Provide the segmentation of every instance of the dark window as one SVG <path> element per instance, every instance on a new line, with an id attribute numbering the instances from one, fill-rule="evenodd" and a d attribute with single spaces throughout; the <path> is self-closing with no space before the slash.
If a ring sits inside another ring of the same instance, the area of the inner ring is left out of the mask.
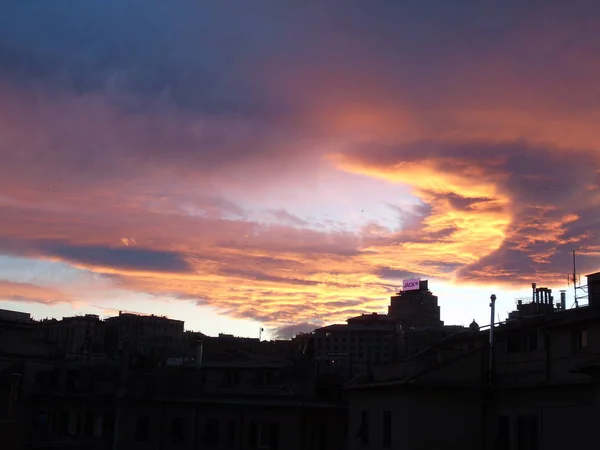
<path id="1" fill-rule="evenodd" d="M 223 376 L 223 384 L 226 386 L 236 386 L 238 385 L 240 380 L 239 373 L 237 372 L 225 372 Z"/>
<path id="2" fill-rule="evenodd" d="M 89 412 L 85 414 L 84 419 L 84 435 L 87 436 L 92 436 L 93 432 L 94 416 L 94 414 Z"/>
<path id="3" fill-rule="evenodd" d="M 316 426 L 312 426 L 314 427 L 311 427 L 310 444 L 309 448 L 316 448 L 317 438 L 317 431 Z"/>
<path id="4" fill-rule="evenodd" d="M 508 354 L 509 353 L 517 353 L 521 351 L 521 336 L 518 334 L 512 334 L 507 337 L 506 346 Z"/>
<path id="5" fill-rule="evenodd" d="M 108 415 L 104 415 L 100 417 L 102 417 L 103 431 L 103 437 L 108 438 L 112 437 L 114 432 L 115 422 L 115 417 L 112 413 Z"/>
<path id="6" fill-rule="evenodd" d="M 361 423 L 359 428 L 358 435 L 362 444 L 368 444 L 369 440 L 369 418 L 368 411 L 362 409 L 361 416 Z"/>
<path id="7" fill-rule="evenodd" d="M 38 384 L 42 384 L 46 381 L 47 377 L 47 373 L 43 371 L 36 371 L 35 374 L 35 383 Z"/>
<path id="8" fill-rule="evenodd" d="M 537 330 L 530 330 L 527 335 L 527 350 L 529 351 L 533 351 L 537 350 L 538 346 L 538 337 Z"/>
<path id="9" fill-rule="evenodd" d="M 270 450 L 278 450 L 279 434 L 279 424 L 277 423 L 272 423 L 270 427 L 269 440 L 268 445 Z"/>
<path id="10" fill-rule="evenodd" d="M 179 417 L 174 417 L 171 422 L 171 426 L 169 436 L 170 440 L 173 444 L 180 445 L 185 442 L 185 422 L 183 418 Z"/>
<path id="11" fill-rule="evenodd" d="M 257 447 L 258 427 L 256 422 L 252 422 L 250 423 L 249 432 L 249 448 L 255 448 Z"/>
<path id="12" fill-rule="evenodd" d="M 235 436 L 236 424 L 234 420 L 230 420 L 228 423 L 227 432 L 227 442 L 229 447 L 234 447 L 235 443 Z"/>
<path id="13" fill-rule="evenodd" d="M 519 416 L 517 423 L 517 450 L 538 450 L 538 428 L 537 417 L 533 416 Z"/>
<path id="14" fill-rule="evenodd" d="M 319 434 L 319 450 L 327 450 L 327 431 L 325 423 L 320 425 Z"/>
<path id="15" fill-rule="evenodd" d="M 496 434 L 496 441 L 495 450 L 510 450 L 510 420 L 508 416 L 502 415 L 498 417 L 498 420 Z"/>
<path id="16" fill-rule="evenodd" d="M 268 385 L 272 384 L 273 378 L 273 374 L 270 372 L 259 372 L 256 376 L 256 381 L 258 385 Z"/>
<path id="17" fill-rule="evenodd" d="M 138 442 L 147 442 L 149 438 L 149 416 L 142 415 L 137 417 L 136 425 L 135 430 L 135 440 Z"/>
<path id="18" fill-rule="evenodd" d="M 572 341 L 572 348 L 574 354 L 581 351 L 587 349 L 588 343 L 588 334 L 586 329 L 581 329 L 577 330 L 573 330 L 571 339 Z"/>
<path id="19" fill-rule="evenodd" d="M 391 447 L 392 436 L 391 421 L 391 411 L 383 411 L 383 447 Z"/>
<path id="20" fill-rule="evenodd" d="M 214 418 L 208 418 L 205 425 L 204 442 L 209 446 L 213 446 L 217 447 L 219 444 L 219 421 Z"/>
<path id="21" fill-rule="evenodd" d="M 68 412 L 64 411 L 59 412 L 58 421 L 58 433 L 62 435 L 67 434 L 68 424 Z"/>
<path id="22" fill-rule="evenodd" d="M 259 447 L 262 448 L 268 448 L 270 444 L 270 429 L 268 425 L 264 423 L 261 423 L 259 429 Z"/>

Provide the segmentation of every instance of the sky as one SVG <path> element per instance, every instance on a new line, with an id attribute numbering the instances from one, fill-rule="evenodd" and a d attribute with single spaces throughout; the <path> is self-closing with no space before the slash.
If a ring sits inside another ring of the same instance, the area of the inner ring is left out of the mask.
<path id="1" fill-rule="evenodd" d="M 110 317 L 120 310 L 184 319 L 186 328 L 214 335 L 221 332 L 245 336 L 285 337 L 366 312 L 385 312 L 390 298 L 408 276 L 429 279 L 430 289 L 439 296 L 443 320 L 449 324 L 489 323 L 489 296 L 496 293 L 500 320 L 514 307 L 515 298 L 529 295 L 532 283 L 565 290 L 575 249 L 581 276 L 600 270 L 600 3 L 593 1 L 330 1 L 193 1 L 131 0 L 32 1 L 8 0 L 0 3 L 0 308 L 29 312 L 36 318 L 92 313 Z"/>

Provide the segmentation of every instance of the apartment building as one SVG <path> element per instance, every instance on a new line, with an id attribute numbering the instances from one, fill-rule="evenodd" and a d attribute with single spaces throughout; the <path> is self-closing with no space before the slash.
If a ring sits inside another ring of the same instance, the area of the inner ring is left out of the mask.
<path id="1" fill-rule="evenodd" d="M 124 351 L 133 354 L 162 359 L 181 351 L 184 340 L 184 322 L 161 316 L 126 313 L 120 311 L 118 316 L 106 318 L 106 350 L 108 354 L 115 355 Z"/>
<path id="2" fill-rule="evenodd" d="M 399 323 L 395 320 L 386 315 L 373 313 L 347 319 L 346 324 L 336 324 L 316 329 L 314 333 L 314 355 L 319 373 L 335 372 L 349 377 L 367 370 L 370 365 L 383 364 L 402 359 L 404 348 L 404 333 Z"/>

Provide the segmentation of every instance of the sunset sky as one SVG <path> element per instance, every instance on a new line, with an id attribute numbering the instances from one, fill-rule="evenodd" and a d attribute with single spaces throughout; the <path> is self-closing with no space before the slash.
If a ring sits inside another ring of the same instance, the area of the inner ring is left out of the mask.
<path id="1" fill-rule="evenodd" d="M 513 308 L 515 297 L 529 295 L 532 281 L 558 290 L 565 288 L 574 248 L 582 275 L 600 270 L 600 3 L 596 1 L 243 1 L 166 1 L 162 0 L 38 1 L 9 0 L 0 2 L 0 308 L 30 312 L 36 318 L 92 313 L 107 317 L 121 310 L 158 314 L 185 320 L 187 329 L 256 337 L 261 326 L 271 338 L 307 330 L 366 312 L 383 312 L 404 277 L 428 278 L 431 290 L 441 298 L 442 318 L 449 324 L 488 323 L 490 294 L 497 294 L 500 319 Z"/>

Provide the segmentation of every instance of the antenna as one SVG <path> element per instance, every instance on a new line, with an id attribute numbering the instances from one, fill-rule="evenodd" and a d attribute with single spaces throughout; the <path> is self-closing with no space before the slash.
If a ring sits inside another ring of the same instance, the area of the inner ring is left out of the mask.
<path id="1" fill-rule="evenodd" d="M 577 292 L 577 280 L 576 263 L 576 259 L 575 250 L 573 250 L 573 279 L 574 295 L 575 305 L 576 309 L 578 307 Z"/>
<path id="2" fill-rule="evenodd" d="M 580 281 L 580 275 L 576 271 L 576 255 L 575 250 L 572 251 L 573 259 L 573 273 L 568 275 L 568 285 L 573 285 L 574 299 L 574 305 L 577 309 L 579 305 L 578 302 L 578 297 L 577 295 L 578 285 Z"/>

